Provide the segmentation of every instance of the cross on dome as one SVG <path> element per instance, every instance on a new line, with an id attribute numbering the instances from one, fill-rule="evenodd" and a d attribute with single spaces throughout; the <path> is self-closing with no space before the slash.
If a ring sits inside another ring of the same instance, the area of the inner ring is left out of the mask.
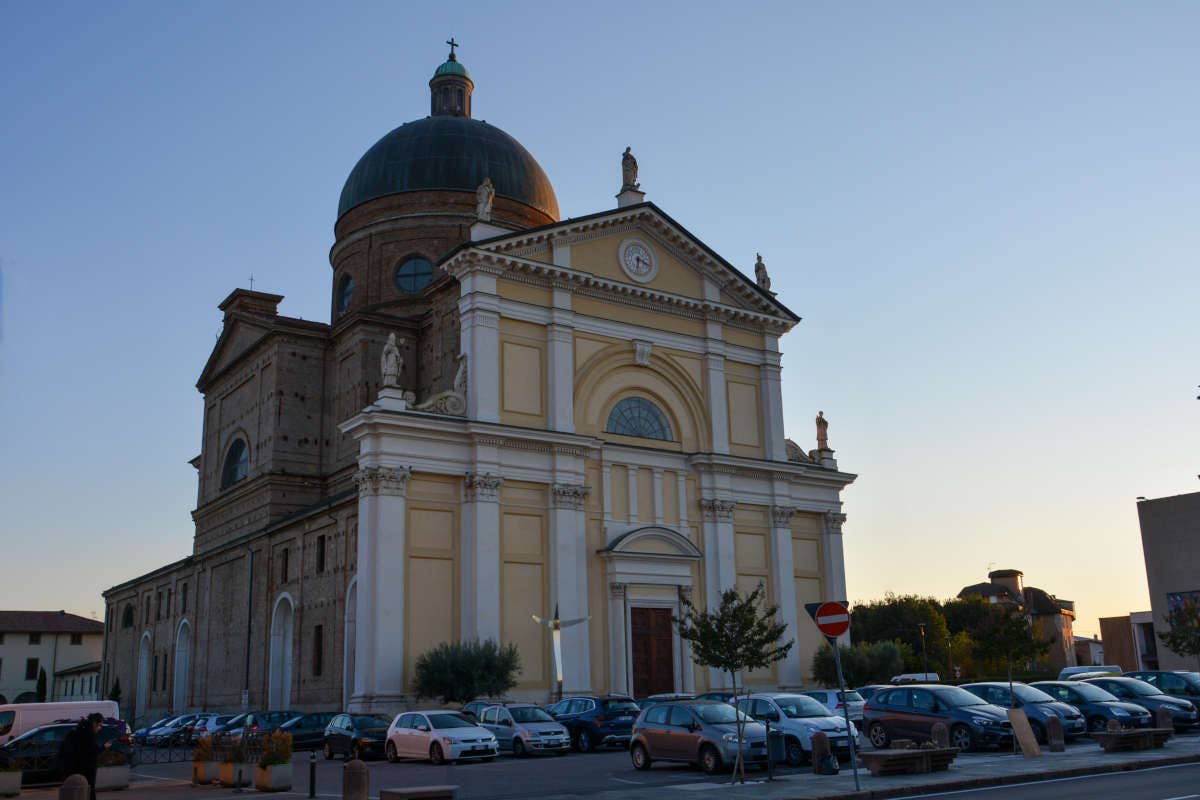
<path id="1" fill-rule="evenodd" d="M 449 56 L 449 60 L 456 60 L 455 48 L 461 45 L 456 42 L 453 36 L 445 42 L 451 48 Z"/>

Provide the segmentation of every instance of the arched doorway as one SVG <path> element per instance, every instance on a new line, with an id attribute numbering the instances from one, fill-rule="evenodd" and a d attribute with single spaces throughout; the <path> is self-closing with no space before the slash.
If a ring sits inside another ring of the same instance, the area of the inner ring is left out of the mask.
<path id="1" fill-rule="evenodd" d="M 357 607 L 357 578 L 351 580 L 346 596 L 344 616 L 345 631 L 344 644 L 343 687 L 343 707 L 348 707 L 355 691 L 356 681 L 355 673 L 356 669 L 356 629 Z"/>
<path id="2" fill-rule="evenodd" d="M 137 678 L 135 694 L 134 723 L 144 722 L 149 692 L 151 661 L 151 650 L 150 635 L 147 631 L 140 640 L 137 664 Z"/>
<path id="3" fill-rule="evenodd" d="M 272 618 L 270 648 L 270 664 L 268 697 L 269 709 L 288 709 L 291 705 L 293 654 L 294 607 L 291 596 L 285 593 L 277 599 Z"/>
<path id="4" fill-rule="evenodd" d="M 175 659 L 172 708 L 175 713 L 183 713 L 187 707 L 187 703 L 189 683 L 191 634 L 190 625 L 186 619 L 181 622 L 177 632 L 175 651 Z"/>

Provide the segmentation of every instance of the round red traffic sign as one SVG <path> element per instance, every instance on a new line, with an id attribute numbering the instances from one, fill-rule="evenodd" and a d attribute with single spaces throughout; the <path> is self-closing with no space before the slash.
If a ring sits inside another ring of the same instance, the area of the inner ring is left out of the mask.
<path id="1" fill-rule="evenodd" d="M 850 625 L 850 614 L 846 606 L 836 602 L 825 602 L 816 610 L 815 621 L 821 633 L 828 637 L 838 637 L 845 633 Z"/>

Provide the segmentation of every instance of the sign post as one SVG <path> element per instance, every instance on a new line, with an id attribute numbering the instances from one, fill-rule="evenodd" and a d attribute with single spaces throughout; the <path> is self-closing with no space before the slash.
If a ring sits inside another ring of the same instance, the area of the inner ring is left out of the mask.
<path id="1" fill-rule="evenodd" d="M 837 638 L 846 632 L 850 625 L 850 614 L 845 601 L 829 601 L 822 603 L 814 603 L 806 604 L 806 609 L 816 624 L 821 633 L 825 636 L 833 649 L 841 703 L 843 707 L 847 730 L 847 735 L 856 793 L 861 790 L 858 772 L 855 729 L 849 717 L 849 705 L 846 700 L 847 692 Z"/>

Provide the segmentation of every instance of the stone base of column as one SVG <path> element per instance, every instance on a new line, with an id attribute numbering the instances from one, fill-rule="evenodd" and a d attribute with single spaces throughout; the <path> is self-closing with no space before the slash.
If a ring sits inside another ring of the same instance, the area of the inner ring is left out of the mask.
<path id="1" fill-rule="evenodd" d="M 409 695 L 402 693 L 381 693 L 372 695 L 356 695 L 351 698 L 347 712 L 354 714 L 371 714 L 382 713 L 386 715 L 395 714 L 398 710 L 409 708 L 412 700 Z"/>

